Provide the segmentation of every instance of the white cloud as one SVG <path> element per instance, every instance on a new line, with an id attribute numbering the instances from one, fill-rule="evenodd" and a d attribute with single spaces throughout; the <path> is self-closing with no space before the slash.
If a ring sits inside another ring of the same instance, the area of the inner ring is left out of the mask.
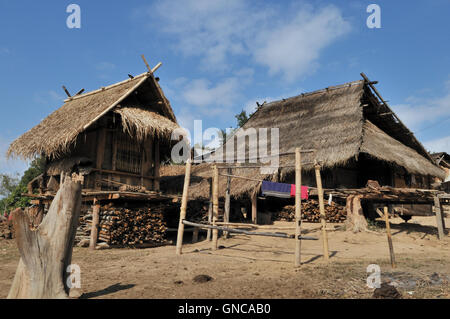
<path id="1" fill-rule="evenodd" d="M 436 139 L 428 141 L 424 143 L 425 148 L 431 152 L 446 152 L 450 154 L 450 136 L 446 136 L 446 137 Z"/>
<path id="2" fill-rule="evenodd" d="M 316 69 L 318 65 L 318 59 L 321 51 L 339 37 L 350 31 L 350 24 L 344 20 L 339 10 L 335 6 L 330 6 L 316 12 L 309 10 L 301 10 L 290 20 L 281 22 L 275 27 L 257 35 L 258 50 L 253 51 L 256 61 L 268 67 L 270 74 L 274 74 L 281 73 L 285 75 L 286 79 L 291 81 Z"/>
<path id="3" fill-rule="evenodd" d="M 316 10 L 304 3 L 299 7 L 291 6 L 284 11 L 279 9 L 276 4 L 257 5 L 248 1 L 228 0 L 180 0 L 160 2 L 149 8 L 142 19 L 151 19 L 153 31 L 156 25 L 165 35 L 172 35 L 176 41 L 176 48 L 186 56 L 199 56 L 202 60 L 200 65 L 203 69 L 212 70 L 229 70 L 232 65 L 231 57 L 248 57 L 253 62 L 268 68 L 271 75 L 280 74 L 287 80 L 293 80 L 314 71 L 319 66 L 318 59 L 322 50 L 350 30 L 350 25 L 342 16 L 341 11 L 334 6 L 329 6 Z"/>
<path id="4" fill-rule="evenodd" d="M 16 159 L 7 159 L 6 154 L 7 151 L 11 142 L 7 139 L 0 136 L 0 173 L 12 174 L 19 173 L 20 175 L 25 171 L 29 164 L 25 161 Z"/>
<path id="5" fill-rule="evenodd" d="M 188 103 L 195 106 L 204 107 L 211 105 L 220 106 L 232 106 L 239 96 L 239 82 L 237 78 L 230 77 L 212 87 L 210 82 L 204 79 L 197 79 L 187 84 L 184 88 L 183 97 Z M 208 114 L 212 110 L 208 108 Z"/>
<path id="6" fill-rule="evenodd" d="M 448 93 L 442 97 L 425 99 L 409 98 L 410 104 L 402 104 L 393 106 L 394 111 L 398 114 L 401 120 L 411 129 L 417 132 L 428 128 L 428 125 L 435 123 L 435 122 L 444 120 L 450 117 L 450 93 Z"/>

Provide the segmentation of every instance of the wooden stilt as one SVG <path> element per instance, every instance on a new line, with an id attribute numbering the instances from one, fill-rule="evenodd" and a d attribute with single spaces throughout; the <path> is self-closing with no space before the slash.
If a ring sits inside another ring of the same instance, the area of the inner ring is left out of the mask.
<path id="1" fill-rule="evenodd" d="M 227 179 L 227 186 L 225 198 L 225 204 L 224 217 L 224 221 L 228 223 L 230 218 L 230 202 L 231 200 L 230 195 L 231 181 L 231 177 L 228 176 Z M 228 168 L 227 172 L 229 176 L 230 175 L 232 174 L 232 170 L 229 168 Z M 224 237 L 225 239 L 228 238 L 228 232 L 224 232 Z"/>
<path id="2" fill-rule="evenodd" d="M 181 256 L 182 252 L 182 248 L 184 231 L 184 226 L 183 221 L 186 217 L 186 213 L 188 198 L 189 186 L 190 182 L 191 162 L 189 158 L 186 164 L 185 175 L 185 177 L 182 197 L 182 201 L 180 211 L 180 215 L 178 231 L 177 235 L 176 254 Z"/>
<path id="3" fill-rule="evenodd" d="M 216 165 L 214 165 L 213 172 L 213 214 L 212 225 L 215 226 L 218 219 L 219 194 L 217 193 L 219 192 L 218 188 L 219 176 L 218 169 Z M 213 237 L 212 242 L 212 250 L 217 250 L 218 244 L 218 231 L 217 229 L 213 229 L 212 233 Z"/>
<path id="4" fill-rule="evenodd" d="M 197 243 L 198 241 L 199 228 L 198 227 L 194 227 L 193 232 L 192 239 L 192 243 Z"/>
<path id="5" fill-rule="evenodd" d="M 301 238 L 300 240 L 301 232 L 301 153 L 299 148 L 296 148 L 295 156 L 295 183 L 296 187 L 295 200 L 295 242 L 296 240 L 295 249 L 295 261 L 294 263 L 295 267 L 299 267 L 301 264 Z"/>
<path id="6" fill-rule="evenodd" d="M 252 195 L 251 199 L 252 213 L 252 222 L 253 224 L 257 224 L 257 192 L 256 192 Z"/>
<path id="7" fill-rule="evenodd" d="M 98 236 L 99 219 L 100 209 L 100 205 L 98 201 L 94 198 L 93 206 L 92 221 L 90 239 L 90 248 L 91 250 L 95 250 L 97 244 Z"/>
<path id="8" fill-rule="evenodd" d="M 434 198 L 434 210 L 436 218 L 437 225 L 438 231 L 438 238 L 439 240 L 443 240 L 445 235 L 444 231 L 445 225 L 444 227 L 444 222 L 439 198 L 436 195 Z"/>
<path id="9" fill-rule="evenodd" d="M 394 251 L 391 233 L 390 227 L 389 216 L 388 207 L 384 207 L 384 216 L 386 225 L 386 229 L 388 242 L 390 254 L 390 257 L 392 268 L 395 268 L 396 266 Z"/>
<path id="10" fill-rule="evenodd" d="M 208 223 L 210 224 L 212 223 L 213 207 L 213 184 L 212 179 L 209 179 L 210 193 L 209 199 L 208 216 Z M 207 240 L 210 241 L 212 240 L 212 229 L 208 229 L 207 232 Z"/>
<path id="11" fill-rule="evenodd" d="M 324 198 L 322 184 L 320 169 L 320 165 L 315 165 L 315 169 L 317 188 L 318 189 L 319 205 L 321 219 L 322 231 L 323 249 L 324 259 L 327 263 L 329 260 L 329 256 L 328 239 L 326 227 L 326 219 L 324 205 Z"/>

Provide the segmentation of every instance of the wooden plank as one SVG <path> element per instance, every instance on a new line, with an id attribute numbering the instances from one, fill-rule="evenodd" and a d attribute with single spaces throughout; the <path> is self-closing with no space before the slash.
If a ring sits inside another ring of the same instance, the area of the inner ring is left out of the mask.
<path id="1" fill-rule="evenodd" d="M 438 236 L 439 240 L 443 240 L 445 235 L 444 230 L 444 222 L 440 203 L 440 199 L 436 196 L 434 198 L 434 210 L 436 218 L 437 225 L 438 231 Z"/>
<path id="2" fill-rule="evenodd" d="M 384 209 L 384 214 L 386 226 L 386 229 L 388 241 L 390 255 L 390 259 L 392 268 L 396 268 L 395 256 L 394 251 L 391 233 L 390 227 L 389 216 L 388 207 L 385 206 Z"/>
<path id="3" fill-rule="evenodd" d="M 186 214 L 188 198 L 190 179 L 191 166 L 191 162 L 190 159 L 187 160 L 185 171 L 185 177 L 183 190 L 182 201 L 180 210 L 180 214 L 178 230 L 177 237 L 176 252 L 177 256 L 182 254 L 182 249 L 184 230 L 184 226 L 183 222 L 186 218 Z"/>
<path id="4" fill-rule="evenodd" d="M 301 264 L 301 240 L 299 239 L 301 235 L 301 176 L 301 153 L 299 148 L 296 149 L 295 163 L 296 167 L 295 168 L 295 184 L 296 188 L 295 197 L 295 241 L 296 239 L 294 266 L 298 268 Z"/>

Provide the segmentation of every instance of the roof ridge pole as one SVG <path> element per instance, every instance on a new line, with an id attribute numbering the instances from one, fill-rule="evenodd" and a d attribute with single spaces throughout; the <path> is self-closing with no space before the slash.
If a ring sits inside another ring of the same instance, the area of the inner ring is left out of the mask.
<path id="1" fill-rule="evenodd" d="M 360 74 L 368 85 L 372 90 L 378 97 L 386 108 L 391 112 L 392 112 L 392 116 L 394 116 L 402 127 L 411 135 L 413 139 L 422 149 L 426 155 L 427 158 L 434 163 L 435 163 L 429 153 L 422 144 L 414 135 L 414 133 L 409 130 L 409 129 L 392 110 L 391 108 L 383 98 L 376 88 L 375 88 L 373 84 L 378 81 L 373 82 L 369 80 L 367 76 L 362 72 Z"/>

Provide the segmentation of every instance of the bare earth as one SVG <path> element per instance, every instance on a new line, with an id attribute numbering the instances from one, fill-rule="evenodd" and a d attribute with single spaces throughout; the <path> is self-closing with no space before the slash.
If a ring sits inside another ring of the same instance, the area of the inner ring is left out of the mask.
<path id="1" fill-rule="evenodd" d="M 415 217 L 406 224 L 399 218 L 392 219 L 393 242 L 397 261 L 397 268 L 391 269 L 387 241 L 383 224 L 372 226 L 373 232 L 355 234 L 341 230 L 329 231 L 329 246 L 332 257 L 328 266 L 323 263 L 322 250 L 322 241 L 303 241 L 302 246 L 302 268 L 295 270 L 293 266 L 294 240 L 254 236 L 235 235 L 232 239 L 219 239 L 220 249 L 214 252 L 210 249 L 211 243 L 206 241 L 183 246 L 183 256 L 175 256 L 175 246 L 144 249 L 115 249 L 91 251 L 86 248 L 74 248 L 73 262 L 81 267 L 82 288 L 77 293 L 83 298 L 371 298 L 374 290 L 366 286 L 367 273 L 366 269 L 369 264 L 378 264 L 381 268 L 382 280 L 392 282 L 405 298 L 450 298 L 450 235 L 443 241 L 438 242 L 435 217 Z M 0 299 L 7 296 L 18 263 L 19 255 L 14 241 L 0 240 Z M 308 236 L 320 237 L 319 224 L 304 223 L 303 228 Z M 198 284 L 192 280 L 196 275 L 210 275 L 213 280 Z M 293 224 L 277 221 L 276 226 L 287 226 Z M 446 226 L 450 226 L 450 219 L 446 218 Z M 338 227 L 342 225 L 329 225 Z"/>

